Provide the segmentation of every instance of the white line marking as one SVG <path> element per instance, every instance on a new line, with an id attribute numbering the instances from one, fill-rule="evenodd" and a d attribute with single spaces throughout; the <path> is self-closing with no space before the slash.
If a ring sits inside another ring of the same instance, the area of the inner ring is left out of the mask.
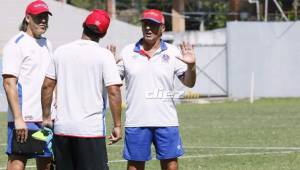
<path id="1" fill-rule="evenodd" d="M 36 168 L 36 166 L 34 165 L 26 165 L 26 169 L 29 168 Z M 0 170 L 6 170 L 6 167 L 0 167 Z"/>
<path id="2" fill-rule="evenodd" d="M 295 151 L 284 151 L 282 152 L 257 152 L 253 153 L 249 152 L 241 153 L 237 153 L 221 154 L 214 154 L 198 155 L 191 155 L 187 156 L 179 157 L 179 159 L 183 159 L 196 158 L 203 158 L 212 157 L 229 156 L 241 156 L 258 155 L 263 155 L 280 154 L 284 154 L 295 153 Z M 128 160 L 114 160 L 110 161 L 107 162 L 111 163 L 116 163 L 125 162 Z M 35 166 L 33 165 L 27 165 L 26 168 L 35 168 Z M 5 167 L 0 167 L 0 170 L 4 170 L 7 168 Z M 156 160 L 154 157 L 152 160 Z"/>
<path id="3" fill-rule="evenodd" d="M 295 153 L 292 151 L 286 151 L 282 152 L 263 152 L 253 153 L 249 152 L 248 154 L 248 152 L 244 153 L 239 153 L 223 154 L 215 154 L 199 155 L 194 155 L 179 157 L 179 159 L 183 159 L 196 158 L 205 158 L 210 157 L 227 156 L 242 156 L 253 155 L 257 155 L 274 154 L 282 154 Z M 116 163 L 125 162 L 128 160 L 112 160 L 114 161 L 109 161 L 109 163 Z M 154 157 L 152 160 L 156 160 Z"/>
<path id="4" fill-rule="evenodd" d="M 278 154 L 282 154 L 297 153 L 293 151 L 284 151 L 282 152 L 262 152 L 250 153 L 252 152 L 238 153 L 222 154 L 215 154 L 199 155 L 193 155 L 181 157 L 179 159 L 197 158 L 199 158 L 213 157 L 226 156 L 240 156 L 257 155 L 263 155 Z"/>
<path id="5" fill-rule="evenodd" d="M 300 150 L 300 147 L 263 147 L 241 146 L 225 147 L 220 146 L 213 147 L 215 146 L 209 147 L 211 146 L 185 146 L 182 148 L 189 149 L 237 149 L 254 150 Z M 123 147 L 123 145 L 109 145 L 108 148 L 111 147 Z M 6 143 L 2 143 L 1 145 L 0 143 L 0 147 L 2 146 L 6 147 L 7 144 Z"/>
<path id="6" fill-rule="evenodd" d="M 183 159 L 196 158 L 204 158 L 211 157 L 228 156 L 243 156 L 254 155 L 258 155 L 275 154 L 283 154 L 296 153 L 293 151 L 285 151 L 281 152 L 260 152 L 252 153 L 254 152 L 238 153 L 222 154 L 214 154 L 198 155 L 191 155 L 187 156 L 179 157 L 179 159 Z M 125 162 L 128 160 L 114 160 L 110 161 L 107 162 L 111 163 L 116 163 Z M 154 157 L 152 160 L 156 160 Z"/>
<path id="7" fill-rule="evenodd" d="M 300 150 L 300 147 L 260 147 L 244 146 L 246 147 L 241 146 L 225 147 L 220 146 L 222 147 L 215 146 L 217 147 L 211 146 L 213 147 L 207 146 L 183 146 L 183 148 L 188 149 L 240 149 L 257 150 Z M 123 147 L 123 145 L 109 145 L 111 146 L 107 146 L 110 147 Z"/>
<path id="8" fill-rule="evenodd" d="M 123 160 L 125 159 L 121 160 L 117 160 L 107 161 L 110 163 L 114 163 L 127 162 L 127 160 Z"/>
<path id="9" fill-rule="evenodd" d="M 300 150 L 300 147 L 246 147 L 248 146 L 244 147 L 203 147 L 199 146 L 201 147 L 193 146 L 186 146 L 188 147 L 184 147 L 182 148 L 193 149 L 242 149 L 257 150 Z"/>

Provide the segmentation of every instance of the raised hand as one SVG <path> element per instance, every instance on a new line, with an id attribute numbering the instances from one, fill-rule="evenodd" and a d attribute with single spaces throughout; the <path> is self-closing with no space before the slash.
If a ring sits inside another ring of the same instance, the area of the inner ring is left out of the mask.
<path id="1" fill-rule="evenodd" d="M 193 46 L 187 42 L 187 43 L 183 41 L 180 45 L 181 53 L 182 53 L 182 57 L 178 57 L 178 59 L 179 59 L 190 66 L 194 66 L 195 64 L 195 52 Z"/>

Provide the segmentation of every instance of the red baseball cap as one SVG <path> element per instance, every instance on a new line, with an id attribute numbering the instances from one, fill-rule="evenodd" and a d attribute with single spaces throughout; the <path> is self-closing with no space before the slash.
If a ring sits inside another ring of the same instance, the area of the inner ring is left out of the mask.
<path id="1" fill-rule="evenodd" d="M 91 26 L 93 25 L 97 27 L 99 32 L 97 33 L 102 33 L 100 34 L 106 33 L 110 23 L 110 18 L 107 12 L 103 10 L 96 9 L 92 11 L 91 12 L 87 17 L 84 23 L 87 26 Z"/>
<path id="2" fill-rule="evenodd" d="M 27 15 L 30 14 L 36 15 L 46 12 L 50 15 L 52 15 L 52 14 L 49 10 L 48 6 L 44 1 L 40 0 L 37 0 L 32 2 L 27 6 L 25 14 Z"/>
<path id="3" fill-rule="evenodd" d="M 141 20 L 150 20 L 160 24 L 164 24 L 165 20 L 163 15 L 161 11 L 154 9 L 147 9 L 149 10 L 144 10 L 142 16 Z"/>

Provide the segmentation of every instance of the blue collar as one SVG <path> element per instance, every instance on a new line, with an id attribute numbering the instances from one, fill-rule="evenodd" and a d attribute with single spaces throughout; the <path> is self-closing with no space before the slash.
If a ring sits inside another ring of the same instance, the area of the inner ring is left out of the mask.
<path id="1" fill-rule="evenodd" d="M 143 39 L 140 39 L 135 45 L 134 52 L 140 53 Z M 160 47 L 161 51 L 163 51 L 167 50 L 167 46 L 165 42 L 161 39 L 160 42 Z"/>

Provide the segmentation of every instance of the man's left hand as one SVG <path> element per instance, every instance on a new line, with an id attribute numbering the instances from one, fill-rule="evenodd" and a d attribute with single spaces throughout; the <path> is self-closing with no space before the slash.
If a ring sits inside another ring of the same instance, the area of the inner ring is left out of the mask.
<path id="1" fill-rule="evenodd" d="M 53 121 L 50 119 L 45 119 L 44 121 L 43 119 L 42 125 L 43 127 L 47 127 L 51 129 L 53 129 Z"/>
<path id="2" fill-rule="evenodd" d="M 189 66 L 191 67 L 192 65 L 192 68 L 195 64 L 195 52 L 193 46 L 187 42 L 188 43 L 184 42 L 183 42 L 180 44 L 180 48 L 182 53 L 182 57 L 178 57 L 178 59 L 179 59 L 185 63 Z"/>

